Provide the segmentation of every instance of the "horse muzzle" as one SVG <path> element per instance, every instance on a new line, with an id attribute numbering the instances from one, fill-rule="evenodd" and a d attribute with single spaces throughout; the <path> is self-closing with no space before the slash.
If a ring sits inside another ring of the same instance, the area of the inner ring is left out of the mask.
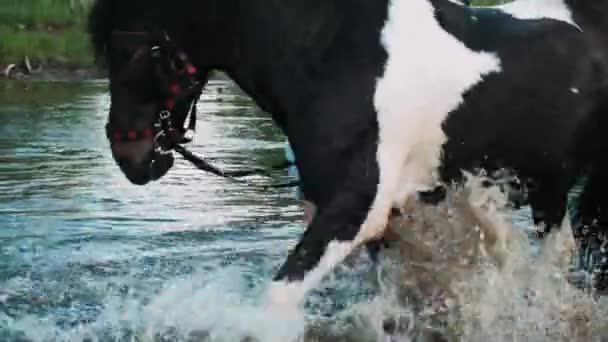
<path id="1" fill-rule="evenodd" d="M 174 161 L 173 155 L 170 151 L 166 151 L 156 148 L 155 143 L 153 139 L 145 139 L 145 140 L 121 142 L 113 142 L 111 145 L 112 154 L 117 164 L 123 173 L 130 182 L 136 185 L 144 185 L 152 181 L 158 180 L 166 174 L 173 165 Z"/>

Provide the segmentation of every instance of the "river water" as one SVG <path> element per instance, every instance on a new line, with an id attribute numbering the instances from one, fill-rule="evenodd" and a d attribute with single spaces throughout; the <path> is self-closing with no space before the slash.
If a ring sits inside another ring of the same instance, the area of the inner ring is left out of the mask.
<path id="1" fill-rule="evenodd" d="M 247 335 L 261 341 L 285 341 L 304 328 L 302 322 L 260 309 L 261 296 L 273 274 L 303 230 L 301 208 L 292 189 L 265 191 L 199 172 L 179 158 L 167 177 L 144 187 L 129 184 L 111 158 L 103 130 L 110 99 L 105 81 L 74 83 L 47 82 L 1 84 L 0 99 L 0 319 L 0 341 L 238 341 Z M 223 168 L 266 167 L 284 159 L 284 139 L 269 119 L 229 81 L 211 81 L 199 104 L 198 130 L 191 150 L 214 160 Z M 312 293 L 305 306 L 307 341 L 389 341 L 377 324 L 388 309 L 409 313 L 407 306 L 391 302 L 389 295 L 377 289 L 377 274 L 364 254 L 342 266 Z M 482 341 L 490 335 L 497 341 L 520 341 L 519 336 L 533 336 L 534 342 L 553 338 L 555 322 L 561 320 L 542 310 L 523 321 L 540 321 L 534 333 L 528 324 L 509 324 L 510 333 L 495 332 L 493 324 L 479 325 L 487 329 L 482 335 L 469 331 L 457 340 Z M 569 301 L 551 300 L 570 305 L 582 303 L 592 308 L 586 319 L 592 324 L 604 306 L 590 303 L 588 297 L 574 292 Z M 524 209 L 514 214 L 515 221 L 522 230 L 528 229 L 529 212 Z M 513 299 L 510 322 L 518 321 L 512 317 L 524 307 Z M 511 290 L 530 285 L 521 281 L 509 283 Z M 487 275 L 468 290 L 489 282 Z M 250 181 L 263 184 L 264 179 L 252 177 Z M 404 335 L 391 341 L 410 340 Z M 289 180 L 283 171 L 275 175 Z M 503 317 L 492 318 L 504 323 Z"/>

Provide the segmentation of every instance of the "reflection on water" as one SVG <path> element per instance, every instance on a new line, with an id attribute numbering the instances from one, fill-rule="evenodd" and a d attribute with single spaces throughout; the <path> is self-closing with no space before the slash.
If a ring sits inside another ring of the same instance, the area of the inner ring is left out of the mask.
<path id="1" fill-rule="evenodd" d="M 0 225 L 0 341 L 239 341 L 248 336 L 263 342 L 286 342 L 303 331 L 303 320 L 260 308 L 261 293 L 302 230 L 300 206 L 289 188 L 268 192 L 199 172 L 178 157 L 175 167 L 161 180 L 143 187 L 131 185 L 112 162 L 104 130 L 109 101 L 105 82 L 70 83 L 0 84 Z M 403 305 L 394 292 L 404 287 L 402 281 L 413 277 L 402 263 L 408 244 L 407 238 L 398 245 L 396 261 L 379 269 L 392 275 L 393 283 L 375 273 L 365 255 L 355 256 L 322 283 L 306 302 L 307 341 L 376 341 L 383 337 L 387 319 L 395 319 L 393 328 L 406 327 L 419 312 L 411 301 Z M 447 334 L 448 340 L 485 341 L 492 337 L 495 341 L 530 340 L 543 341 L 560 329 L 554 327 L 563 316 L 551 316 L 549 309 L 582 303 L 593 310 L 585 317 L 595 324 L 602 310 L 579 293 L 549 287 L 537 296 L 548 305 L 528 307 L 523 295 L 529 284 L 541 289 L 549 283 L 527 281 L 531 270 L 524 257 L 527 247 L 512 253 L 512 269 L 521 273 L 519 278 L 486 265 L 457 286 L 468 307 L 451 321 L 465 320 L 456 325 L 464 339 Z M 283 159 L 283 139 L 266 114 L 262 113 L 230 82 L 212 81 L 199 103 L 198 131 L 191 149 L 225 168 L 260 167 L 274 165 Z M 438 216 L 433 216 L 431 228 L 455 233 L 470 226 Z M 529 211 L 525 209 L 515 213 L 515 222 L 523 229 L 530 228 Z M 444 253 L 438 238 L 426 247 Z M 503 314 L 488 309 L 503 305 L 511 309 Z M 407 333 L 390 341 L 409 341 L 412 335 Z M 528 313 L 536 315 L 519 320 L 516 316 Z M 436 267 L 442 259 L 434 258 L 431 264 Z M 251 181 L 264 182 L 262 178 L 251 177 Z"/>
<path id="2" fill-rule="evenodd" d="M 112 161 L 103 130 L 110 101 L 104 82 L 84 84 L 40 83 L 25 86 L 17 83 L 2 84 L 0 117 L 3 123 L 0 128 L 0 299 L 5 299 L 0 312 L 0 338 L 19 335 L 16 326 L 31 314 L 46 320 L 48 326 L 64 328 L 95 320 L 113 295 L 131 291 L 137 287 L 155 289 L 166 280 L 174 280 L 194 272 L 241 264 L 255 267 L 256 282 L 263 273 L 270 275 L 274 266 L 286 252 L 287 242 L 302 230 L 297 222 L 301 212 L 289 189 L 265 193 L 197 171 L 182 160 L 160 181 L 142 188 L 129 184 Z M 200 119 L 193 151 L 215 158 L 223 168 L 266 166 L 282 159 L 283 140 L 268 118 L 257 111 L 249 100 L 227 82 L 212 82 L 199 105 Z M 42 334 L 37 323 L 24 330 L 31 339 L 32 333 Z M 60 331 L 48 328 L 46 334 Z"/>

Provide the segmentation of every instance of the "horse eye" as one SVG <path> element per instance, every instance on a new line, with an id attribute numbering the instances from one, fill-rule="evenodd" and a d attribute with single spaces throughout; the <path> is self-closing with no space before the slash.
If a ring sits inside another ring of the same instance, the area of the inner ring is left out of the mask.
<path id="1" fill-rule="evenodd" d="M 175 68 L 180 71 L 185 69 L 185 63 L 180 59 L 178 59 L 174 61 Z"/>

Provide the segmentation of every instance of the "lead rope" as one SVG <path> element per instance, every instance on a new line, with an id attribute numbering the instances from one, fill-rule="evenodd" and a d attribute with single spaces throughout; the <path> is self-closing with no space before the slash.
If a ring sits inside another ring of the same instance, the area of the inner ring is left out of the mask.
<path id="1" fill-rule="evenodd" d="M 224 171 L 213 165 L 201 157 L 195 155 L 180 144 L 174 144 L 173 149 L 188 161 L 200 170 L 206 172 L 234 181 L 247 184 L 251 186 L 258 187 L 258 185 L 238 179 L 237 178 L 258 174 L 271 178 L 273 178 L 269 171 L 272 170 L 282 170 L 295 165 L 295 163 L 287 160 L 281 164 L 276 165 L 266 169 L 257 168 L 246 170 Z M 187 138 L 182 142 L 187 143 L 192 141 L 196 123 L 196 104 L 198 101 L 198 97 L 195 97 L 194 103 L 192 104 L 189 117 L 190 119 L 187 130 L 193 135 Z M 264 190 L 281 188 L 294 187 L 298 186 L 301 183 L 298 181 L 292 181 L 292 182 L 272 184 L 271 185 L 261 186 Z M 170 125 L 168 120 L 163 122 L 165 125 Z M 165 126 L 163 130 L 169 128 Z"/>
<path id="2" fill-rule="evenodd" d="M 243 177 L 258 174 L 273 178 L 270 174 L 268 170 L 281 170 L 294 165 L 292 161 L 287 161 L 281 164 L 275 165 L 268 169 L 252 169 L 246 170 L 224 171 L 211 164 L 202 157 L 198 157 L 181 145 L 175 145 L 173 149 L 200 170 L 206 172 L 237 182 L 247 184 L 256 187 L 260 187 L 259 185 L 238 179 L 239 177 Z M 293 182 L 280 183 L 261 186 L 264 190 L 282 188 L 295 187 L 299 185 L 300 181 L 291 181 Z"/>
<path id="3" fill-rule="evenodd" d="M 274 170 L 282 170 L 295 165 L 295 162 L 287 161 L 281 164 L 273 166 L 268 169 L 256 168 L 246 170 L 224 171 L 213 165 L 201 157 L 198 157 L 181 145 L 193 141 L 197 116 L 196 105 L 202 93 L 202 87 L 196 83 L 190 90 L 190 94 L 193 98 L 189 112 L 189 122 L 184 136 L 180 142 L 167 142 L 167 136 L 172 130 L 170 109 L 160 112 L 160 120 L 158 124 L 160 131 L 154 141 L 164 140 L 163 145 L 172 149 L 178 153 L 200 170 L 206 172 L 240 183 L 246 184 L 254 187 L 261 187 L 258 185 L 238 179 L 239 178 L 256 174 L 263 175 L 270 178 L 273 178 L 269 171 Z M 292 182 L 272 184 L 261 186 L 263 190 L 293 187 L 300 185 L 300 181 L 292 181 Z"/>

